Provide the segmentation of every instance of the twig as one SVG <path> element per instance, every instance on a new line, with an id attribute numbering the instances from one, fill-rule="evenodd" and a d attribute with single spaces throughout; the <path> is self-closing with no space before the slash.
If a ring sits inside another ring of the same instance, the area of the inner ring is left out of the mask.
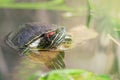
<path id="1" fill-rule="evenodd" d="M 115 43 L 119 46 L 120 46 L 120 43 L 114 38 L 109 34 L 108 33 L 108 37 Z"/>

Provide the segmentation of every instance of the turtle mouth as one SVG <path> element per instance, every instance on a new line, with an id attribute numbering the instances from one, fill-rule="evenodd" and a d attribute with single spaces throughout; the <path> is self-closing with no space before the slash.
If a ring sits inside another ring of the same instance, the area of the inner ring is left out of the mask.
<path id="1" fill-rule="evenodd" d="M 71 48 L 72 44 L 72 40 L 71 35 L 66 35 L 65 38 L 57 48 L 57 49 L 62 50 L 67 50 Z"/>

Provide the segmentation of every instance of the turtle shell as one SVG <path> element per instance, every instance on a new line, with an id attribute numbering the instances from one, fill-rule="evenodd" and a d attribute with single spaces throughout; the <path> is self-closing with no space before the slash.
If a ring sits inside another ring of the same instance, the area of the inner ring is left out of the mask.
<path id="1" fill-rule="evenodd" d="M 36 39 L 42 36 L 42 34 L 47 33 L 45 32 L 51 31 L 57 29 L 54 25 L 50 25 L 37 23 L 28 23 L 26 24 L 21 27 L 19 27 L 21 28 L 17 30 L 12 32 L 11 33 L 8 37 L 7 43 L 12 47 L 15 48 L 20 49 L 25 47 L 29 44 L 27 43 L 31 43 L 35 40 L 33 39 Z"/>

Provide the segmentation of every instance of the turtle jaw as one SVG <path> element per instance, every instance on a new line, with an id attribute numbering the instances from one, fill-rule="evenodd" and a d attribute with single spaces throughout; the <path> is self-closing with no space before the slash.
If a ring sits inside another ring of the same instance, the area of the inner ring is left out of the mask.
<path id="1" fill-rule="evenodd" d="M 66 35 L 64 41 L 62 42 L 61 43 L 57 48 L 59 50 L 67 50 L 71 48 L 72 46 L 72 40 L 71 35 Z"/>

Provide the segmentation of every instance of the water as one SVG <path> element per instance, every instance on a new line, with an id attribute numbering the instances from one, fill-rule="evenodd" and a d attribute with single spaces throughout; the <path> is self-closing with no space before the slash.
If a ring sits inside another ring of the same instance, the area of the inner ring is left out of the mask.
<path id="1" fill-rule="evenodd" d="M 78 8 L 79 4 L 80 3 L 83 8 L 79 11 L 72 12 L 68 11 L 52 10 L 47 10 L 21 9 L 9 9 L 3 8 L 5 9 L 0 9 L 0 36 L 1 42 L 0 63 L 0 72 L 1 72 L 4 79 L 2 80 L 8 80 L 7 78 L 11 79 L 12 80 L 22 80 L 27 78 L 32 74 L 30 73 L 35 73 L 40 71 L 42 72 L 46 72 L 50 70 L 46 68 L 44 64 L 38 64 L 29 60 L 28 58 L 21 56 L 19 56 L 17 51 L 14 51 L 6 45 L 3 41 L 4 41 L 4 37 L 11 31 L 17 29 L 19 25 L 24 24 L 28 22 L 37 22 L 53 24 L 64 26 L 67 30 L 67 32 L 71 31 L 70 34 L 72 33 L 77 38 L 73 38 L 74 43 L 73 48 L 67 51 L 66 52 L 64 62 L 65 60 L 66 68 L 72 68 L 83 69 L 94 72 L 97 74 L 107 74 L 111 76 L 114 80 L 118 80 L 119 70 L 119 63 L 120 65 L 119 54 L 120 49 L 119 46 L 107 35 L 110 34 L 113 38 L 117 38 L 112 34 L 114 33 L 116 37 L 117 36 L 119 37 L 117 33 L 113 31 L 113 26 L 117 26 L 117 23 L 113 24 L 114 21 L 113 18 L 117 18 L 119 19 L 117 10 L 113 10 L 117 7 L 117 1 L 112 0 L 110 1 L 110 5 L 113 1 L 114 3 L 111 8 L 112 9 L 108 9 L 109 5 L 107 6 L 104 2 L 104 0 L 93 1 L 93 5 L 94 3 L 96 8 L 94 15 L 94 16 L 91 22 L 91 28 L 93 29 L 92 33 L 96 32 L 98 35 L 95 37 L 91 37 L 94 35 L 90 33 L 89 34 L 89 29 L 87 32 L 84 28 L 80 31 L 79 32 L 79 28 L 81 29 L 84 25 L 85 28 L 86 21 L 86 17 L 87 13 L 86 8 L 86 3 L 84 0 L 68 2 L 70 1 L 66 0 L 65 0 L 67 5 L 74 6 L 72 7 Z M 106 6 L 104 10 L 101 5 L 103 2 L 103 6 Z M 71 18 L 70 15 L 65 15 L 66 13 L 70 13 L 71 14 Z M 78 31 L 74 31 L 72 30 L 77 29 Z M 109 21 L 111 18 L 113 21 Z M 119 41 L 119 38 L 116 40 Z M 109 11 L 109 13 L 106 12 Z M 88 36 L 87 38 L 85 37 Z"/>

